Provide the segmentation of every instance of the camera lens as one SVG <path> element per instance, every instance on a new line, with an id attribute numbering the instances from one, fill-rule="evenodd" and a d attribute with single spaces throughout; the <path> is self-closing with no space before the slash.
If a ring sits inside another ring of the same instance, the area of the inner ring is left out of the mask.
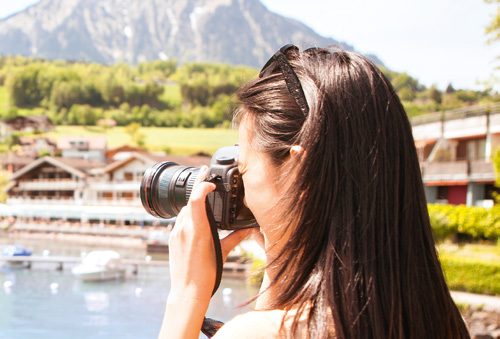
<path id="1" fill-rule="evenodd" d="M 199 168 L 179 166 L 176 162 L 160 162 L 148 169 L 145 173 L 141 182 L 140 193 L 142 205 L 148 213 L 159 218 L 169 219 L 177 216 L 181 209 L 186 205 L 191 193 L 194 182 L 199 172 Z"/>

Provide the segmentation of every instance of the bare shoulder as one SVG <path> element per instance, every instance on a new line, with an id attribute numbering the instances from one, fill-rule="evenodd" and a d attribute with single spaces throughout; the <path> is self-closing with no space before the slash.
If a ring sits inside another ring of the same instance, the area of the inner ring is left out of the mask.
<path id="1" fill-rule="evenodd" d="M 253 311 L 235 317 L 224 325 L 213 338 L 219 339 L 230 338 L 239 338 L 243 339 L 248 338 L 278 338 L 280 324 L 280 320 L 276 319 L 275 311 Z"/>

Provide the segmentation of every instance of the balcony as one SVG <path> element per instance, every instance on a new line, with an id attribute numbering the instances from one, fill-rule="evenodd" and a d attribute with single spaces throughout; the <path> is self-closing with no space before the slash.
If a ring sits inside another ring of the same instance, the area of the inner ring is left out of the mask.
<path id="1" fill-rule="evenodd" d="M 142 207 L 140 199 L 136 198 L 105 199 L 77 200 L 70 198 L 62 198 L 36 197 L 32 198 L 26 197 L 28 198 L 7 198 L 7 204 L 10 205 L 53 205 L 64 206 L 62 205 L 71 206 L 81 205 L 96 206 L 111 206 L 134 207 Z"/>
<path id="2" fill-rule="evenodd" d="M 421 163 L 421 167 L 423 180 L 426 184 L 440 182 L 459 183 L 465 185 L 469 182 L 483 181 L 490 182 L 495 181 L 495 176 L 493 164 L 484 160 L 473 160 L 469 161 L 465 160 L 460 161 L 438 162 L 425 163 L 425 162 Z"/>
<path id="3" fill-rule="evenodd" d="M 443 181 L 468 181 L 468 161 L 456 161 L 452 162 L 449 162 L 438 162 L 426 163 L 422 164 L 423 176 L 424 182 Z"/>
<path id="4" fill-rule="evenodd" d="M 495 180 L 495 172 L 494 167 L 492 162 L 487 162 L 483 160 L 476 160 L 470 161 L 470 165 L 469 169 L 470 173 L 470 181 L 488 181 Z"/>
<path id="5" fill-rule="evenodd" d="M 89 189 L 93 191 L 139 191 L 141 182 L 139 181 L 93 181 L 89 183 Z"/>
<path id="6" fill-rule="evenodd" d="M 12 198 L 8 197 L 6 201 L 7 205 L 82 205 L 82 200 L 76 200 L 72 198 L 55 198 L 43 197 L 37 198 L 39 197 L 29 198 L 30 197 L 24 198 Z"/>
<path id="7" fill-rule="evenodd" d="M 25 191 L 49 191 L 70 190 L 81 189 L 85 187 L 85 182 L 81 181 L 79 182 L 71 180 L 44 179 L 42 180 L 23 181 L 19 182 L 19 189 Z"/>
<path id="8" fill-rule="evenodd" d="M 415 140 L 440 139 L 438 138 L 452 139 L 469 138 L 477 136 L 485 136 L 488 132 L 494 134 L 500 132 L 500 103 L 487 104 L 489 105 L 469 107 L 443 112 L 437 112 L 415 117 L 411 119 L 413 133 Z"/>

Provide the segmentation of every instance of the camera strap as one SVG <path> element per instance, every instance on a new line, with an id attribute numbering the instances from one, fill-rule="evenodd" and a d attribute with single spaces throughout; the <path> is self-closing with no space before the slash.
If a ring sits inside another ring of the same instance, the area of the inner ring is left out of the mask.
<path id="1" fill-rule="evenodd" d="M 220 240 L 218 233 L 214 216 L 207 198 L 206 203 L 206 210 L 207 216 L 211 230 L 214 245 L 216 261 L 217 270 L 216 271 L 216 278 L 215 285 L 213 290 L 212 295 L 213 296 L 219 288 L 222 276 L 223 266 L 223 261 L 221 245 Z M 224 323 L 210 318 L 205 317 L 203 322 L 201 332 L 210 338 L 224 325 Z"/>

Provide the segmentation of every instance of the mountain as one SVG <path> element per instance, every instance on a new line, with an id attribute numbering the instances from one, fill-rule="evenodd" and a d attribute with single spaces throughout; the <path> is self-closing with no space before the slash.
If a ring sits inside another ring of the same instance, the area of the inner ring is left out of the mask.
<path id="1" fill-rule="evenodd" d="M 139 62 L 160 59 L 177 59 L 181 61 L 199 61 L 249 65 L 259 68 L 282 45 L 292 42 L 303 47 L 339 44 L 335 40 L 318 35 L 310 28 L 300 22 L 271 12 L 258 0 L 43 0 L 23 11 L 0 21 L 0 54 L 14 54 L 49 59 L 62 59 L 105 63 L 109 64 L 122 61 L 134 64 Z M 351 46 L 343 44 L 344 49 L 352 50 Z"/>

